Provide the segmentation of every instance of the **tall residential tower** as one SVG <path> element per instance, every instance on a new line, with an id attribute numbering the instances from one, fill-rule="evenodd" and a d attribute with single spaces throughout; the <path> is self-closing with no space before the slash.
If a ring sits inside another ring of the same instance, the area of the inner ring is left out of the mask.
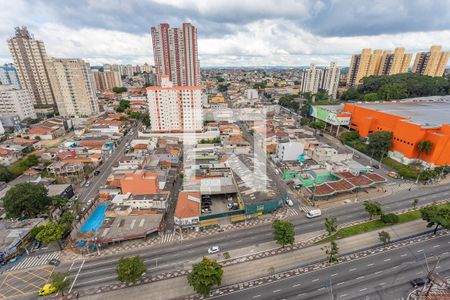
<path id="1" fill-rule="evenodd" d="M 17 70 L 19 79 L 22 87 L 28 91 L 35 106 L 48 107 L 55 106 L 55 100 L 49 78 L 45 63 L 48 58 L 46 52 L 45 47 L 43 42 L 35 39 L 29 32 L 26 27 L 18 28 L 15 29 L 15 36 L 9 39 L 8 40 L 8 45 Z"/>
<path id="2" fill-rule="evenodd" d="M 445 52 L 441 51 L 442 47 L 435 45 L 431 47 L 429 52 L 421 52 L 417 53 L 415 59 L 412 71 L 414 73 L 436 77 L 434 76 L 443 76 L 447 63 L 449 58 L 450 52 Z"/>
<path id="3" fill-rule="evenodd" d="M 161 84 L 161 76 L 165 75 L 169 76 L 170 81 L 176 86 L 200 86 L 201 82 L 199 60 L 198 60 L 197 37 L 197 31 L 196 27 L 189 23 L 184 23 L 181 28 L 170 28 L 169 24 L 164 23 L 151 28 L 154 57 L 158 84 Z"/>

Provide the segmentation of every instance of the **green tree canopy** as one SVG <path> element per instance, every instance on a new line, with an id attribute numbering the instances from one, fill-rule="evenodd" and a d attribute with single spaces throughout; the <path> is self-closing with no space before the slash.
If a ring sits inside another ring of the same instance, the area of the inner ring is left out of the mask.
<path id="1" fill-rule="evenodd" d="M 422 219 L 428 222 L 427 226 L 429 227 L 436 226 L 434 232 L 435 233 L 436 233 L 439 227 L 440 226 L 441 226 L 447 229 L 450 229 L 450 208 L 447 206 L 442 206 L 432 205 L 421 209 Z"/>
<path id="2" fill-rule="evenodd" d="M 122 257 L 119 261 L 117 269 L 118 280 L 125 283 L 135 283 L 147 270 L 147 269 L 141 257 L 139 256 L 135 256 L 133 257 Z"/>
<path id="3" fill-rule="evenodd" d="M 114 87 L 113 90 L 113 92 L 117 93 L 117 94 L 126 92 L 127 90 L 127 88 L 125 87 Z"/>
<path id="4" fill-rule="evenodd" d="M 389 243 L 391 239 L 390 235 L 389 233 L 385 231 L 382 231 L 378 233 L 380 241 L 385 245 Z"/>
<path id="5" fill-rule="evenodd" d="M 331 235 L 336 232 L 338 227 L 337 224 L 337 219 L 334 217 L 326 217 L 325 220 L 325 228 L 328 233 L 328 235 Z"/>
<path id="6" fill-rule="evenodd" d="M 272 225 L 273 235 L 276 242 L 283 247 L 288 244 L 293 244 L 295 240 L 295 233 L 293 224 L 288 221 L 282 220 L 275 220 Z"/>
<path id="7" fill-rule="evenodd" d="M 392 147 L 392 140 L 393 136 L 391 132 L 385 131 L 378 131 L 373 133 L 368 136 L 369 142 L 369 148 L 375 158 L 381 159 L 383 155 L 386 155 L 391 147 Z"/>
<path id="8" fill-rule="evenodd" d="M 280 105 L 294 111 L 294 112 L 298 111 L 300 105 L 298 99 L 297 99 L 292 95 L 285 95 L 281 96 L 278 102 L 279 104 Z"/>
<path id="9" fill-rule="evenodd" d="M 64 295 L 64 291 L 66 291 L 70 286 L 72 282 L 72 278 L 71 278 L 69 273 L 68 272 L 62 273 L 56 272 L 52 274 L 51 279 L 51 285 L 56 288 L 56 292 L 61 292 L 63 297 Z"/>
<path id="10" fill-rule="evenodd" d="M 222 266 L 213 259 L 210 259 L 206 257 L 203 257 L 202 261 L 193 265 L 192 273 L 189 273 L 187 277 L 189 285 L 193 288 L 195 292 L 207 298 L 212 287 L 216 285 L 220 285 L 223 274 Z"/>
<path id="11" fill-rule="evenodd" d="M 336 242 L 335 241 L 331 241 L 329 246 L 324 246 L 326 247 L 321 248 L 325 253 L 327 257 L 327 261 L 330 263 L 334 263 L 338 261 L 337 257 L 339 249 Z"/>
<path id="12" fill-rule="evenodd" d="M 122 113 L 126 111 L 130 106 L 130 101 L 123 99 L 122 98 L 119 102 L 119 106 L 115 108 L 116 112 Z"/>
<path id="13" fill-rule="evenodd" d="M 35 238 L 40 241 L 47 245 L 53 243 L 53 242 L 57 242 L 61 249 L 62 247 L 60 243 L 60 242 L 63 237 L 63 236 L 66 231 L 66 227 L 63 225 L 55 221 L 51 222 L 49 222 L 39 226 L 40 227 L 41 227 L 39 231 L 36 235 Z"/>
<path id="14" fill-rule="evenodd" d="M 43 185 L 28 183 L 21 183 L 10 189 L 3 198 L 3 204 L 8 218 L 15 218 L 23 216 L 31 218 L 37 216 L 42 213 L 47 212 L 48 207 L 51 203 L 51 199 L 48 195 L 48 190 Z"/>
<path id="15" fill-rule="evenodd" d="M 364 203 L 363 204 L 371 219 L 375 216 L 379 216 L 383 215 L 383 211 L 379 203 L 378 202 L 364 201 Z"/>
<path id="16" fill-rule="evenodd" d="M 399 222 L 399 216 L 397 214 L 393 213 L 387 213 L 389 214 L 384 214 L 381 216 L 381 220 L 383 223 L 390 224 L 395 224 Z"/>
<path id="17" fill-rule="evenodd" d="M 431 141 L 427 140 L 421 140 L 417 145 L 418 154 L 418 158 L 420 157 L 422 153 L 425 153 L 427 155 L 431 152 L 433 145 Z"/>

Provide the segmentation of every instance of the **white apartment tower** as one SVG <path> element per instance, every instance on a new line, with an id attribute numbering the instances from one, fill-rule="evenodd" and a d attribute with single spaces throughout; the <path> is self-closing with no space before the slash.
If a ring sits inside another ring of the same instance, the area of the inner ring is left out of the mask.
<path id="1" fill-rule="evenodd" d="M 28 31 L 26 27 L 18 28 L 15 29 L 15 36 L 9 39 L 8 40 L 9 49 L 17 70 L 19 79 L 22 87 L 28 91 L 32 99 L 34 105 L 46 107 L 53 106 L 55 105 L 55 101 L 48 75 L 48 71 L 45 64 L 47 57 L 45 47 L 43 42 L 35 39 Z"/>
<path id="2" fill-rule="evenodd" d="M 86 62 L 80 59 L 68 59 L 50 58 L 47 63 L 51 82 L 56 100 L 56 102 L 60 115 L 64 117 L 80 117 L 89 116 L 97 114 L 99 110 L 97 100 L 91 78 L 90 67 Z"/>
<path id="3" fill-rule="evenodd" d="M 196 27 L 189 23 L 184 23 L 181 28 L 170 28 L 169 24 L 164 23 L 151 28 L 152 39 L 157 80 L 158 86 L 161 81 L 161 76 L 165 75 L 169 76 L 170 81 L 176 86 L 197 86 L 201 85 L 200 68 L 198 57 L 197 38 L 197 31 Z"/>
<path id="4" fill-rule="evenodd" d="M 0 85 L 0 116 L 11 116 L 18 115 L 21 121 L 28 118 L 32 118 L 32 119 L 37 117 L 31 98 L 27 90 L 22 89 L 18 89 L 12 85 Z"/>
<path id="5" fill-rule="evenodd" d="M 324 68 L 324 70 L 322 76 L 321 81 L 319 84 L 319 88 L 326 90 L 331 99 L 336 99 L 338 87 L 339 86 L 340 68 L 336 66 L 336 62 L 331 62 L 329 67 Z"/>
<path id="6" fill-rule="evenodd" d="M 147 95 L 149 106 L 149 111 L 151 123 L 151 132 L 197 132 L 202 130 L 203 121 L 202 110 L 201 86 L 174 86 L 167 75 L 161 77 L 161 86 L 147 87 Z"/>
<path id="7" fill-rule="evenodd" d="M 300 88 L 301 93 L 305 93 L 308 92 L 313 94 L 317 93 L 319 89 L 326 90 L 331 99 L 336 99 L 338 84 L 339 84 L 340 68 L 336 66 L 335 62 L 331 62 L 330 66 L 322 69 L 317 68 L 314 64 L 311 64 L 309 69 L 302 71 L 301 87 Z"/>

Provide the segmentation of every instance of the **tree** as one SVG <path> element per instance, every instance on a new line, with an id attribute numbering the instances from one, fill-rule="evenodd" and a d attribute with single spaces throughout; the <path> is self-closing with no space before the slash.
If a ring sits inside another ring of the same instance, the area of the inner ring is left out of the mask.
<path id="1" fill-rule="evenodd" d="M 364 201 L 364 203 L 363 204 L 371 219 L 375 216 L 381 216 L 383 213 L 382 209 L 379 203 L 378 202 Z"/>
<path id="2" fill-rule="evenodd" d="M 213 259 L 210 259 L 206 257 L 203 257 L 202 261 L 198 263 L 193 265 L 192 272 L 188 274 L 187 278 L 189 285 L 193 288 L 195 292 L 205 297 L 208 296 L 211 289 L 214 285 L 220 285 L 223 274 L 222 266 Z"/>
<path id="3" fill-rule="evenodd" d="M 131 283 L 135 283 L 147 270 L 147 269 L 141 257 L 139 256 L 132 257 L 122 257 L 119 261 L 117 269 L 118 280 L 127 284 Z"/>
<path id="4" fill-rule="evenodd" d="M 56 292 L 61 292 L 63 297 L 64 295 L 64 291 L 66 291 L 70 286 L 72 282 L 72 280 L 68 272 L 62 273 L 57 272 L 52 274 L 51 279 L 51 284 L 56 290 Z"/>
<path id="5" fill-rule="evenodd" d="M 392 139 L 393 135 L 391 132 L 385 131 L 380 131 L 372 133 L 368 136 L 369 140 L 369 148 L 370 148 L 372 152 L 372 156 L 381 159 L 383 155 L 385 155 L 389 150 L 392 146 Z"/>
<path id="6" fill-rule="evenodd" d="M 39 226 L 42 227 L 37 234 L 35 238 L 40 241 L 47 245 L 53 243 L 53 242 L 57 242 L 62 251 L 62 246 L 60 242 L 63 236 L 66 231 L 66 227 L 64 225 L 60 224 L 57 222 L 49 222 Z"/>
<path id="7" fill-rule="evenodd" d="M 435 235 L 438 229 L 440 225 L 441 226 L 447 229 L 450 229 L 450 208 L 447 206 L 442 206 L 433 205 L 422 208 L 421 211 L 420 209 L 422 215 L 422 219 L 428 222 L 427 227 L 429 227 L 436 226 L 434 232 Z"/>
<path id="8" fill-rule="evenodd" d="M 126 111 L 130 106 L 130 101 L 123 99 L 122 98 L 119 102 L 119 106 L 115 109 L 116 111 L 117 112 L 122 113 Z"/>
<path id="9" fill-rule="evenodd" d="M 280 220 L 275 220 L 272 225 L 273 235 L 276 242 L 283 247 L 288 244 L 293 244 L 295 240 L 295 233 L 293 224 L 288 221 Z"/>
<path id="10" fill-rule="evenodd" d="M 363 100 L 369 102 L 377 101 L 380 98 L 378 94 L 376 93 L 369 93 L 365 95 L 364 94 Z"/>
<path id="11" fill-rule="evenodd" d="M 385 214 L 381 215 L 381 220 L 383 223 L 390 224 L 395 224 L 399 222 L 399 216 L 394 213 L 388 213 L 390 214 Z"/>
<path id="12" fill-rule="evenodd" d="M 390 235 L 389 233 L 385 231 L 382 231 L 378 233 L 380 241 L 385 245 L 389 243 L 391 239 Z"/>
<path id="13" fill-rule="evenodd" d="M 142 118 L 142 122 L 145 126 L 149 127 L 150 125 L 150 118 L 148 113 L 146 113 Z"/>
<path id="14" fill-rule="evenodd" d="M 118 94 L 123 93 L 127 91 L 127 88 L 125 87 L 114 87 L 113 90 L 113 92 Z"/>
<path id="15" fill-rule="evenodd" d="M 417 209 L 416 208 L 418 204 L 419 200 L 418 198 L 415 198 L 412 203 L 413 209 Z"/>
<path id="16" fill-rule="evenodd" d="M 417 157 L 418 159 L 424 152 L 427 156 L 431 151 L 433 146 L 432 142 L 431 142 L 427 140 L 421 140 L 417 145 L 418 154 Z"/>
<path id="17" fill-rule="evenodd" d="M 334 217 L 326 217 L 325 220 L 325 228 L 328 233 L 328 235 L 331 235 L 337 231 L 337 219 Z"/>
<path id="18" fill-rule="evenodd" d="M 407 96 L 407 92 L 406 87 L 401 84 L 397 83 L 387 83 L 389 84 L 384 84 L 377 92 L 381 99 L 388 100 L 405 98 Z"/>
<path id="19" fill-rule="evenodd" d="M 12 181 L 10 180 L 14 179 L 14 174 L 11 173 L 8 168 L 2 165 L 0 165 L 0 181 L 7 182 Z"/>
<path id="20" fill-rule="evenodd" d="M 336 242 L 335 241 L 331 241 L 329 246 L 324 246 L 326 247 L 321 248 L 325 253 L 327 256 L 327 261 L 330 263 L 334 263 L 338 261 L 337 256 L 339 249 Z"/>
<path id="21" fill-rule="evenodd" d="M 3 204 L 8 218 L 26 217 L 30 218 L 35 217 L 42 213 L 47 211 L 49 204 L 51 204 L 51 199 L 48 195 L 48 190 L 41 184 L 21 183 L 10 189 L 3 198 Z"/>

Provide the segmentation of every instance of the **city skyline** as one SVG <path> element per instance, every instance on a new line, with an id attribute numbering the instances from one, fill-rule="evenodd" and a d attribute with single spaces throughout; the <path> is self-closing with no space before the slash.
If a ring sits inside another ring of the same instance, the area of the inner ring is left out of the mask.
<path id="1" fill-rule="evenodd" d="M 306 66 L 313 63 L 319 66 L 326 65 L 333 60 L 341 67 L 349 66 L 351 55 L 363 48 L 388 49 L 403 47 L 410 53 L 426 51 L 434 44 L 443 45 L 443 51 L 450 42 L 450 27 L 448 21 L 449 4 L 441 2 L 425 3 L 418 1 L 382 1 L 375 5 L 358 1 L 358 5 L 353 5 L 351 1 L 341 1 L 337 3 L 325 1 L 286 1 L 285 5 L 279 5 L 274 1 L 260 4 L 249 1 L 216 1 L 207 5 L 200 1 L 168 1 L 128 2 L 116 1 L 113 5 L 95 1 L 75 6 L 69 2 L 43 2 L 35 4 L 24 0 L 20 0 L 0 14 L 4 21 L 0 28 L 0 35 L 4 41 L 14 35 L 14 27 L 27 26 L 37 39 L 45 42 L 49 57 L 81 58 L 93 65 L 108 63 L 135 64 L 154 63 L 150 27 L 163 22 L 178 24 L 189 22 L 197 26 L 199 57 L 203 67 L 224 66 Z M 12 62 L 6 43 L 0 43 L 0 64 Z M 27 12 L 32 5 L 35 12 L 31 15 Z"/>

